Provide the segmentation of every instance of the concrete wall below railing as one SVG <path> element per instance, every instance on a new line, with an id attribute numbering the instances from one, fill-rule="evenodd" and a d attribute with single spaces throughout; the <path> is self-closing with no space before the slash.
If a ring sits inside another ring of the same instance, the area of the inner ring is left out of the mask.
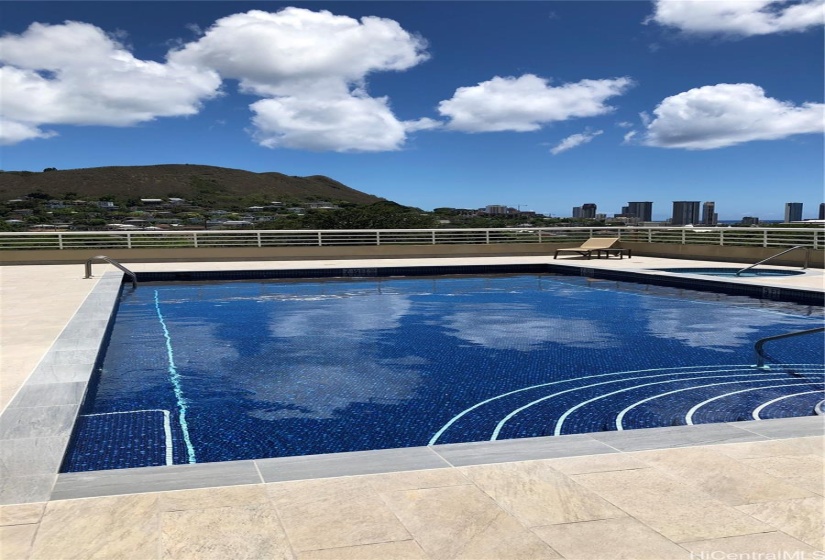
<path id="1" fill-rule="evenodd" d="M 752 264 L 778 254 L 787 249 L 782 247 L 747 247 L 733 246 L 654 243 L 628 243 L 624 242 L 621 246 L 632 250 L 634 255 L 668 258 L 711 261 L 734 262 Z M 798 249 L 769 261 L 769 265 L 802 267 L 805 262 L 806 249 Z M 811 249 L 807 250 L 808 264 L 809 268 L 823 268 L 825 264 L 825 251 Z"/>
<path id="2" fill-rule="evenodd" d="M 0 262 L 4 265 L 84 263 L 88 258 L 103 254 L 123 263 L 139 262 L 287 260 L 348 259 L 371 258 L 425 258 L 491 256 L 546 256 L 551 259 L 556 248 L 577 247 L 578 243 L 515 243 L 511 244 L 471 244 L 351 246 L 252 247 L 216 248 L 122 249 L 21 250 L 0 252 Z M 708 245 L 688 245 L 657 243 L 623 243 L 621 247 L 631 249 L 634 256 L 649 256 L 695 260 L 753 263 L 781 252 L 783 248 L 744 247 Z M 805 255 L 804 250 L 798 250 L 771 261 L 770 264 L 802 267 Z M 825 252 L 809 250 L 809 267 L 822 269 L 825 264 Z M 563 258 L 576 258 L 568 254 Z"/>

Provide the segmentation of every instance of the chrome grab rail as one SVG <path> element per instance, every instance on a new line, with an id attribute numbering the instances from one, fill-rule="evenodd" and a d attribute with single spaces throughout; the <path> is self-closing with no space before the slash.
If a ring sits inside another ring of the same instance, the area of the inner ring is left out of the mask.
<path id="1" fill-rule="evenodd" d="M 765 357 L 762 351 L 765 342 L 797 336 L 819 332 L 825 332 L 825 327 L 820 327 L 818 328 L 810 329 L 777 335 L 765 337 L 757 341 L 754 346 L 754 350 L 756 354 L 756 368 L 765 368 L 764 361 L 765 363 Z"/>
<path id="2" fill-rule="evenodd" d="M 737 271 L 735 275 L 738 276 L 742 273 L 748 270 L 766 262 L 774 258 L 785 254 L 800 248 L 805 248 L 805 258 L 804 265 L 801 270 L 806 270 L 808 266 L 809 256 L 809 249 L 804 245 L 798 245 L 793 247 L 771 256 L 765 259 L 747 267 Z"/>
<path id="3" fill-rule="evenodd" d="M 88 259 L 85 264 L 85 279 L 92 278 L 92 264 L 93 260 L 103 260 L 115 266 L 131 278 L 133 289 L 137 289 L 137 281 L 136 274 L 115 260 L 103 255 L 98 255 Z"/>

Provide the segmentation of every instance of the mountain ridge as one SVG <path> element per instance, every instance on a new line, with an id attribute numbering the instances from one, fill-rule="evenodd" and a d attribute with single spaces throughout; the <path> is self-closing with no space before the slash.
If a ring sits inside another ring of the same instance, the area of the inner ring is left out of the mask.
<path id="1" fill-rule="evenodd" d="M 385 199 L 359 191 L 324 175 L 314 175 L 305 177 L 291 176 L 273 171 L 258 173 L 239 169 L 195 164 L 159 164 L 139 166 L 111 166 L 60 170 L 49 168 L 41 172 L 21 171 L 0 171 L 0 200 L 18 198 L 33 193 L 43 193 L 58 199 L 71 195 L 81 198 L 115 197 L 120 198 L 157 198 L 178 197 L 194 201 L 200 198 L 231 198 L 256 199 L 266 203 L 283 199 L 302 201 L 320 200 L 358 204 L 371 204 Z"/>

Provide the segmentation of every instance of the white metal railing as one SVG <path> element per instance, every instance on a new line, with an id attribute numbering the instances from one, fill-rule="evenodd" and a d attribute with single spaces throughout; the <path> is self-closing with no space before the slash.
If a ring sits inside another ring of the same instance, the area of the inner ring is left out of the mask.
<path id="1" fill-rule="evenodd" d="M 130 249 L 259 247 L 420 245 L 531 243 L 577 243 L 594 236 L 618 237 L 627 242 L 769 247 L 785 248 L 799 245 L 816 250 L 825 248 L 825 228 L 818 226 L 800 228 L 748 228 L 628 227 L 580 227 L 456 229 L 319 230 L 210 230 L 188 231 L 42 232 L 0 232 L 0 250 L 73 249 Z"/>

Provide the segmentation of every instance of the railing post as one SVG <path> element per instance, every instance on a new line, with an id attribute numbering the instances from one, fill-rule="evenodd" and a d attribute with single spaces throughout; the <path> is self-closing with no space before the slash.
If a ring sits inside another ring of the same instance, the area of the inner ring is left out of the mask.
<path id="1" fill-rule="evenodd" d="M 193 246 L 194 248 L 198 248 L 199 246 L 198 232 L 193 232 Z"/>
<path id="2" fill-rule="evenodd" d="M 436 245 L 436 231 L 432 229 L 431 234 L 432 245 Z"/>
<path id="3" fill-rule="evenodd" d="M 763 229 L 763 247 L 768 247 L 768 231 L 767 229 Z"/>
<path id="4" fill-rule="evenodd" d="M 724 230 L 722 229 L 719 230 L 720 236 L 720 243 L 719 241 L 720 246 L 724 246 Z"/>
<path id="5" fill-rule="evenodd" d="M 318 231 L 317 234 L 317 238 L 318 246 L 323 246 L 322 235 L 321 231 Z"/>
<path id="6" fill-rule="evenodd" d="M 127 248 L 131 249 L 132 248 L 132 244 L 131 233 L 129 232 L 126 233 L 127 243 Z"/>
<path id="7" fill-rule="evenodd" d="M 380 232 L 378 231 L 376 231 L 376 246 L 380 246 L 381 243 L 380 238 Z"/>
<path id="8" fill-rule="evenodd" d="M 652 229 L 648 229 L 647 231 L 648 243 L 652 243 Z"/>
<path id="9" fill-rule="evenodd" d="M 64 247 L 63 246 L 63 237 L 61 233 L 58 233 L 58 247 L 61 251 Z"/>
<path id="10" fill-rule="evenodd" d="M 485 244 L 490 244 L 490 234 L 489 230 L 485 230 Z"/>

